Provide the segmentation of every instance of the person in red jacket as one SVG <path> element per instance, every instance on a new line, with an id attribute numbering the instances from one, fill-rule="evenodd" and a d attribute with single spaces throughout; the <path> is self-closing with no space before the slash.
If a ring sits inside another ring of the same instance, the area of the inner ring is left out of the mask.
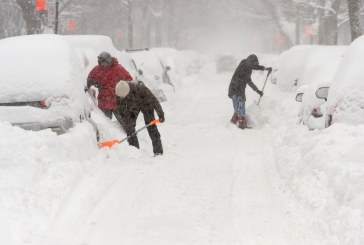
<path id="1" fill-rule="evenodd" d="M 98 65 L 93 68 L 90 72 L 87 79 L 87 90 L 92 86 L 97 87 L 99 91 L 98 98 L 98 106 L 103 112 L 107 117 L 111 119 L 113 114 L 120 121 L 119 115 L 116 115 L 116 107 L 117 109 L 115 90 L 116 84 L 122 80 L 125 81 L 129 81 L 134 80 L 129 73 L 124 67 L 119 64 L 117 58 L 113 57 L 107 52 L 102 52 L 98 57 Z"/>

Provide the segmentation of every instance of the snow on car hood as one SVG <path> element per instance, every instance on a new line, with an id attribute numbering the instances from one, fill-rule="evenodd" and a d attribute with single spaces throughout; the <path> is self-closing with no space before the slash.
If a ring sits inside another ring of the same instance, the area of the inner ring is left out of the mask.
<path id="1" fill-rule="evenodd" d="M 44 100 L 51 96 L 65 96 L 77 98 L 80 94 L 85 83 L 85 78 L 81 76 L 83 69 L 81 64 L 74 50 L 63 37 L 57 35 L 47 34 L 41 35 L 34 35 L 15 37 L 0 40 L 0 65 L 1 69 L 0 76 L 0 102 L 10 102 L 40 100 Z"/>

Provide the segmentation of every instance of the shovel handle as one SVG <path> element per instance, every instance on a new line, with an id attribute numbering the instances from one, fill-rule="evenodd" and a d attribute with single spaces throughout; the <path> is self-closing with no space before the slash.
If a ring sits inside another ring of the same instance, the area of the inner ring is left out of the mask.
<path id="1" fill-rule="evenodd" d="M 157 119 L 155 119 L 148 124 L 139 129 L 135 132 L 121 140 L 112 140 L 98 143 L 98 146 L 99 150 L 101 148 L 107 147 L 111 148 L 114 144 L 119 144 L 128 139 L 134 135 L 135 135 L 142 130 L 159 122 L 161 122 Z"/>
<path id="2" fill-rule="evenodd" d="M 271 73 L 272 72 L 268 72 L 268 73 L 263 86 L 262 91 L 264 91 L 266 84 L 267 81 L 269 76 Z M 259 105 L 260 101 L 262 97 L 263 96 L 260 96 L 257 104 Z"/>

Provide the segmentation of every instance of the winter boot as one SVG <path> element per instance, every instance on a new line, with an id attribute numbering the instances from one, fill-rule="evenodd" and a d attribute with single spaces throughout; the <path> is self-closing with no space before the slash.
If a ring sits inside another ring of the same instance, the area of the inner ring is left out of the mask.
<path id="1" fill-rule="evenodd" d="M 244 129 L 248 127 L 247 122 L 247 120 L 245 116 L 241 117 L 238 119 L 238 126 L 240 129 Z"/>
<path id="2" fill-rule="evenodd" d="M 237 124 L 239 118 L 237 114 L 235 112 L 232 117 L 230 122 L 234 124 Z"/>

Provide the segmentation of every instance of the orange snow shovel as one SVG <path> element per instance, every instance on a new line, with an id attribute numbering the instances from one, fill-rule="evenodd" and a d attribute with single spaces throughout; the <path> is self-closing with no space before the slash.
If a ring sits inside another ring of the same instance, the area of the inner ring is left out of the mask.
<path id="1" fill-rule="evenodd" d="M 114 144 L 119 144 L 127 140 L 133 136 L 138 134 L 141 131 L 161 121 L 157 120 L 159 119 L 155 119 L 148 124 L 139 129 L 135 132 L 124 138 L 120 140 L 112 140 L 98 143 L 98 147 L 100 148 L 107 147 L 111 148 Z"/>
<path id="2" fill-rule="evenodd" d="M 263 87 L 261 91 L 264 91 L 268 78 L 271 73 L 272 72 L 268 72 L 267 76 L 264 83 Z M 258 101 L 257 105 L 259 105 L 260 101 L 262 97 L 263 96 L 260 96 Z"/>

